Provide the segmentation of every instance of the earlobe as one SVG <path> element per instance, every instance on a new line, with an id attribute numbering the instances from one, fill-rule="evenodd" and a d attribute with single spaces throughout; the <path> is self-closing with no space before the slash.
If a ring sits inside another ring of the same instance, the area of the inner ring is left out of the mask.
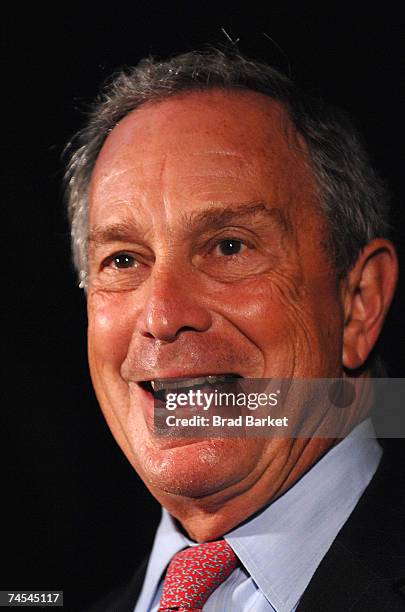
<path id="1" fill-rule="evenodd" d="M 355 264 L 349 272 L 344 284 L 344 316 L 345 324 L 343 334 L 343 347 L 342 362 L 344 367 L 351 370 L 357 369 L 363 365 L 377 340 L 393 297 L 397 280 L 398 266 L 396 253 L 393 244 L 386 239 L 378 238 L 367 244 L 360 254 Z"/>

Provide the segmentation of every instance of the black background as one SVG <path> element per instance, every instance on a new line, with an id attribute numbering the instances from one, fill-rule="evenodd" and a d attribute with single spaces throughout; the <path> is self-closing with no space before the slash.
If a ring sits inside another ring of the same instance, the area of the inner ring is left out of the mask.
<path id="1" fill-rule="evenodd" d="M 2 100 L 4 104 L 1 129 L 3 179 L 2 198 L 3 229 L 2 300 L 7 310 L 3 325 L 5 374 L 2 407 L 2 457 L 1 589 L 65 589 L 66 610 L 78 610 L 129 575 L 149 546 L 160 511 L 120 452 L 103 421 L 92 392 L 86 362 L 86 321 L 84 297 L 76 285 L 69 258 L 69 241 L 62 200 L 63 147 L 83 122 L 83 111 L 95 95 L 100 83 L 122 65 L 131 65 L 147 54 L 162 56 L 201 47 L 205 43 L 226 43 L 223 26 L 232 38 L 240 38 L 239 49 L 247 54 L 265 59 L 288 71 L 301 86 L 352 112 L 358 121 L 378 170 L 391 183 L 399 257 L 403 259 L 403 127 L 400 87 L 403 73 L 403 24 L 398 13 L 386 3 L 381 8 L 354 14 L 351 7 L 323 10 L 297 7 L 294 3 L 270 4 L 263 10 L 250 3 L 242 8 L 207 8 L 207 4 L 168 2 L 164 7 L 136 1 L 129 8 L 118 3 L 76 5 L 55 3 L 49 8 L 28 9 L 9 3 L 2 12 L 3 41 Z M 404 305 L 402 282 L 385 329 L 382 348 L 392 376 L 405 376 L 402 321 Z"/>

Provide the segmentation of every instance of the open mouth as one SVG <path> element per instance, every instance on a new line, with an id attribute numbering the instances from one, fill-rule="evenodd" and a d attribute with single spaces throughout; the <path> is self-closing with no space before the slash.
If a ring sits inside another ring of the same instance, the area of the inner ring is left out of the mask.
<path id="1" fill-rule="evenodd" d="M 157 379 L 142 381 L 138 383 L 141 388 L 158 398 L 164 400 L 166 397 L 166 393 L 172 392 L 181 393 L 185 392 L 195 387 L 211 387 L 233 383 L 236 380 L 241 378 L 240 375 L 232 373 L 226 373 L 224 374 L 209 375 L 196 377 L 185 377 L 161 379 Z"/>

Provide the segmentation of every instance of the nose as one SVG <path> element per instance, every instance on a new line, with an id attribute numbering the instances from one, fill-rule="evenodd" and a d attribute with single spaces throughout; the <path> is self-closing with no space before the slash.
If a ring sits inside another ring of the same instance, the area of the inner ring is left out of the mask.
<path id="1" fill-rule="evenodd" d="M 145 337 L 166 342 L 173 342 L 180 334 L 188 331 L 201 332 L 207 331 L 211 327 L 212 321 L 210 312 L 204 304 L 192 273 L 183 275 L 180 270 L 176 272 L 155 269 L 151 274 L 147 282 L 147 288 L 143 310 L 138 320 L 139 332 Z"/>

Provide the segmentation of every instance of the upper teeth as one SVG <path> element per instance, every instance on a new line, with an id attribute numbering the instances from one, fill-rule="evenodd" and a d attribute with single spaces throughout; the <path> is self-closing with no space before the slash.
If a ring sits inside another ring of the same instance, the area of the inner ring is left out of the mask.
<path id="1" fill-rule="evenodd" d="M 234 377 L 236 375 L 229 374 L 227 375 L 209 375 L 204 377 L 171 379 L 159 379 L 151 380 L 150 383 L 154 391 L 160 391 L 164 389 L 174 389 L 181 387 L 201 386 L 207 383 L 212 385 L 227 382 L 230 377 Z"/>

